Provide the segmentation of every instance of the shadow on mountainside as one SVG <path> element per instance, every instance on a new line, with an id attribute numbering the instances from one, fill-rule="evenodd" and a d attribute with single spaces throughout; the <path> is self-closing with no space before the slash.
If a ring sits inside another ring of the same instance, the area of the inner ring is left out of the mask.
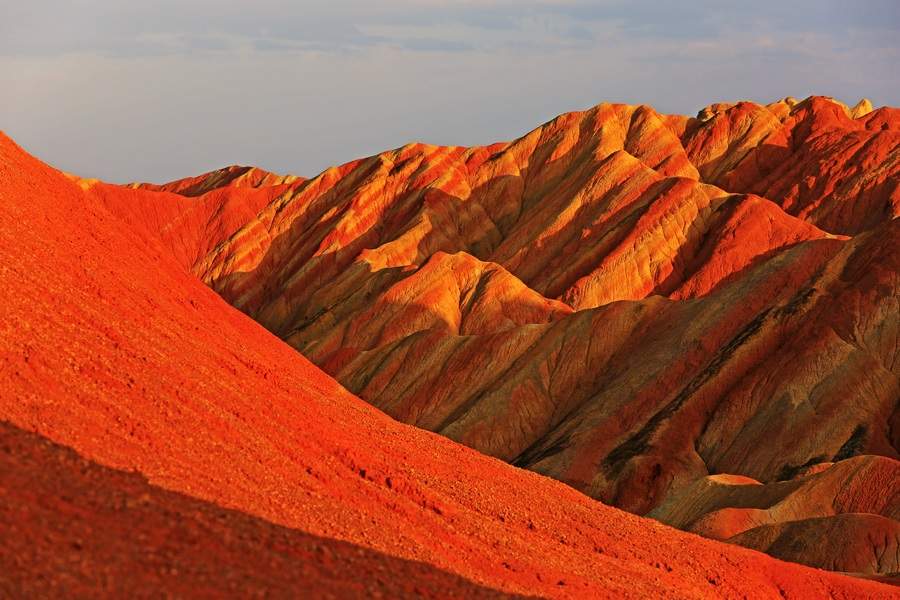
<path id="1" fill-rule="evenodd" d="M 498 598 L 510 595 L 486 588 L 427 564 L 398 558 L 342 541 L 319 537 L 149 484 L 142 475 L 110 469 L 79 457 L 74 451 L 0 421 L 0 592 L 11 597 L 36 596 L 91 596 L 100 592 L 121 597 L 151 591 L 178 596 L 259 595 L 324 596 L 337 598 L 380 597 L 432 597 Z"/>

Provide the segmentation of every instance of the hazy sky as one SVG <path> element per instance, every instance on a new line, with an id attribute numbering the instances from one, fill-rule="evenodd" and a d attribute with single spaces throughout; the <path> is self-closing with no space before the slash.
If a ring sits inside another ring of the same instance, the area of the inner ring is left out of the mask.
<path id="1" fill-rule="evenodd" d="M 328 166 L 416 140 L 439 144 L 480 144 L 517 137 L 561 112 L 589 107 L 602 101 L 648 103 L 665 112 L 694 113 L 710 102 L 743 99 L 768 102 L 785 96 L 830 95 L 851 103 L 866 95 L 877 105 L 900 105 L 900 0 L 679 0 L 675 1 L 485 0 L 334 0 L 324 1 L 234 0 L 0 0 L 0 128 L 37 156 L 64 170 L 114 181 L 164 181 L 235 163 L 254 164 L 278 172 L 312 175 Z"/>

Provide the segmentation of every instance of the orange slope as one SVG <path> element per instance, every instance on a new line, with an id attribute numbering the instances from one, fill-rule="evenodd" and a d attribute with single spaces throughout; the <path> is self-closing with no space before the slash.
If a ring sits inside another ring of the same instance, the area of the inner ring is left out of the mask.
<path id="1" fill-rule="evenodd" d="M 422 561 L 491 588 L 550 596 L 647 597 L 666 593 L 674 597 L 893 597 L 895 589 L 785 563 L 754 552 L 705 540 L 604 506 L 559 483 L 511 467 L 435 435 L 394 422 L 344 390 L 298 354 L 223 301 L 178 265 L 152 238 L 137 235 L 69 179 L 32 158 L 2 136 L 0 146 L 0 419 L 75 449 L 86 458 L 114 468 L 139 471 L 153 484 L 309 534 L 349 541 L 391 556 Z M 4 531 L 0 543 L 8 546 L 14 537 Z M 34 563 L 35 577 L 46 565 Z"/>
<path id="2" fill-rule="evenodd" d="M 897 182 L 900 166 L 896 158 L 900 142 L 900 111 L 886 106 L 871 112 L 871 104 L 865 100 L 852 109 L 828 97 L 810 97 L 800 103 L 790 99 L 764 107 L 747 103 L 711 107 L 689 126 L 684 141 L 688 153 L 699 167 L 704 180 L 734 192 L 753 192 L 777 202 L 788 212 L 833 233 L 854 234 L 870 228 L 885 220 L 900 215 L 900 187 Z"/>
<path id="3" fill-rule="evenodd" d="M 153 592 L 178 597 L 207 597 L 228 594 L 235 597 L 259 597 L 274 590 L 287 590 L 307 597 L 327 592 L 331 597 L 456 598 L 485 598 L 506 597 L 502 592 L 481 587 L 424 563 L 395 558 L 354 545 L 274 525 L 264 520 L 149 485 L 142 476 L 102 467 L 77 456 L 74 452 L 5 423 L 0 423 L 0 531 L 8 533 L 0 547 L 0 565 L 6 566 L 0 579 L 0 595 L 7 598 L 62 597 L 96 597 L 101 594 L 124 598 Z M 44 577 L 34 577 L 39 568 Z"/>

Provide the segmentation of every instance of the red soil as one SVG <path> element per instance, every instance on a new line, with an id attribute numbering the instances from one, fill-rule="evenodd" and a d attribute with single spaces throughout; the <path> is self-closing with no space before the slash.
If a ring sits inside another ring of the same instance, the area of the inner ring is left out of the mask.
<path id="1" fill-rule="evenodd" d="M 148 484 L 141 475 L 106 468 L 78 457 L 74 452 L 5 423 L 0 423 L 0 530 L 6 534 L 0 548 L 0 564 L 5 568 L 0 580 L 0 595 L 11 598 L 38 597 L 132 597 L 152 592 L 178 597 L 261 596 L 276 590 L 309 597 L 474 598 L 505 597 L 504 593 L 482 587 L 423 563 L 395 558 L 354 545 L 274 525 L 264 520 Z"/>
<path id="2" fill-rule="evenodd" d="M 365 569 L 388 568 L 394 557 L 421 561 L 494 589 L 551 596 L 643 598 L 665 594 L 674 597 L 894 597 L 896 589 L 778 561 L 759 553 L 699 538 L 600 504 L 562 484 L 484 456 L 438 436 L 397 423 L 345 391 L 320 370 L 200 283 L 150 236 L 138 235 L 74 182 L 25 154 L 5 137 L 0 137 L 0 290 L 0 419 L 66 446 L 100 465 L 142 473 L 151 484 L 307 534 L 351 542 L 378 552 L 360 557 Z M 10 555 L 24 536 L 62 540 L 76 532 L 79 521 L 65 521 L 63 533 L 52 533 L 53 521 L 37 517 L 26 532 L 11 529 L 22 520 L 2 519 L 0 582 L 14 586 L 13 577 L 57 577 L 41 552 Z M 188 563 L 222 568 L 204 543 L 184 550 Z M 153 563 L 136 561 L 129 569 L 130 584 L 152 581 Z M 124 532 L 133 530 L 128 513 L 99 511 Z M 22 483 L 43 499 L 47 482 Z M 126 541 L 135 554 L 147 545 L 137 536 Z M 337 572 L 361 567 L 339 560 Z"/>

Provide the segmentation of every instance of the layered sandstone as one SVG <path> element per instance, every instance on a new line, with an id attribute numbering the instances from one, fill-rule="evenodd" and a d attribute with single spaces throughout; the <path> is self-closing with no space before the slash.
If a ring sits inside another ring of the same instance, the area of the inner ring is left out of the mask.
<path id="1" fill-rule="evenodd" d="M 283 557 L 295 550 L 302 561 L 309 535 L 325 538 L 315 552 L 338 554 L 327 576 L 315 562 L 306 566 L 330 594 L 352 595 L 352 587 L 364 574 L 398 568 L 423 585 L 452 585 L 462 594 L 480 591 L 456 576 L 496 590 L 549 596 L 646 597 L 661 594 L 692 599 L 706 595 L 802 598 L 811 593 L 847 599 L 861 593 L 890 598 L 891 588 L 780 562 L 753 551 L 708 541 L 602 505 L 557 482 L 509 466 L 433 434 L 397 423 L 350 394 L 312 364 L 216 296 L 179 265 L 161 241 L 142 237 L 76 183 L 28 156 L 6 138 L 0 138 L 0 272 L 4 288 L 16 291 L 0 303 L 0 375 L 0 417 L 3 421 L 2 484 L 3 528 L 0 579 L 4 589 L 52 593 L 69 573 L 77 579 L 65 584 L 94 593 L 89 573 L 78 580 L 80 565 L 102 567 L 108 590 L 134 591 L 159 579 L 155 569 L 166 567 L 165 587 L 175 593 L 180 583 L 213 586 L 214 591 L 261 589 L 279 565 L 294 569 Z M 47 548 L 53 542 L 82 544 L 75 564 L 54 568 L 79 547 Z M 247 585 L 245 567 L 263 561 L 257 584 Z M 244 566 L 218 562 L 256 548 L 266 554 L 239 558 Z M 87 535 L 114 536 L 109 548 L 96 547 Z M 169 542 L 156 536 L 168 531 L 191 536 Z M 40 438 L 75 449 L 83 461 Z M 391 582 L 389 589 L 403 595 L 406 582 Z M 148 483 L 110 469 L 139 472 Z M 222 533 L 214 548 L 204 549 L 211 536 Z M 23 536 L 36 542 L 23 549 Z"/>
<path id="2" fill-rule="evenodd" d="M 861 102 L 852 109 L 832 99 L 816 97 L 760 105 L 747 102 L 710 105 L 695 118 L 661 115 L 648 106 L 603 105 L 560 117 L 509 143 L 469 148 L 413 144 L 327 170 L 309 181 L 238 167 L 160 186 L 122 187 L 85 183 L 86 195 L 176 259 L 233 305 L 302 352 L 358 396 L 401 421 L 430 429 L 488 454 L 560 480 L 596 498 L 642 515 L 674 504 L 692 507 L 691 518 L 670 521 L 683 528 L 716 511 L 745 508 L 740 499 L 714 509 L 701 507 L 705 483 L 721 478 L 751 478 L 767 488 L 864 454 L 896 462 L 900 445 L 898 318 L 900 113 Z M 883 573 L 891 564 L 851 558 L 867 551 L 865 534 L 884 522 L 873 518 L 816 521 L 854 512 L 844 509 L 833 514 L 783 511 L 757 524 L 757 513 L 732 513 L 697 531 L 798 559 L 783 549 L 830 526 L 854 533 L 806 561 L 827 568 L 855 565 Z M 741 538 L 750 529 L 732 530 L 732 520 L 769 529 Z M 835 488 L 819 487 L 824 502 L 834 501 Z M 897 514 L 862 512 L 895 522 Z M 844 551 L 850 562 L 830 560 Z"/>

